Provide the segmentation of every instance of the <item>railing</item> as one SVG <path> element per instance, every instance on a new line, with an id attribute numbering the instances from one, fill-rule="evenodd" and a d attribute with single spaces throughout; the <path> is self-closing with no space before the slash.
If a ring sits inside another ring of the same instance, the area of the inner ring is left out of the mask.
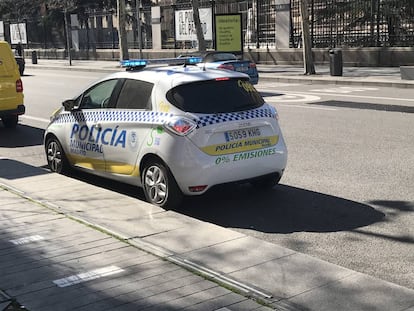
<path id="1" fill-rule="evenodd" d="M 414 46 L 414 0 L 309 0 L 310 28 L 313 46 L 318 48 L 331 47 L 399 47 Z M 242 13 L 243 36 L 244 46 L 255 48 L 275 48 L 277 32 L 277 14 L 278 6 L 276 0 L 200 0 L 201 8 L 212 8 L 213 14 Z M 91 11 L 80 24 L 79 27 L 72 27 L 79 37 L 79 48 L 83 50 L 104 49 L 118 49 L 119 40 L 116 22 L 116 11 Z M 63 19 L 58 23 L 41 18 L 26 19 L 28 40 L 27 48 L 66 48 L 66 36 Z M 191 9 L 191 0 L 176 0 L 177 5 L 166 4 L 161 6 L 162 14 L 161 23 L 162 47 L 166 49 L 181 48 L 185 49 L 197 47 L 196 42 L 179 42 L 175 41 L 174 13 L 176 9 Z M 290 38 L 290 47 L 299 47 L 301 43 L 301 30 L 299 10 L 299 0 L 290 0 L 291 13 Z M 142 49 L 152 49 L 152 28 L 151 7 L 147 6 L 141 9 L 142 33 Z M 129 11 L 128 44 L 130 48 L 139 48 L 139 39 L 137 33 L 136 13 L 133 8 Z M 9 30 L 10 21 L 4 23 L 6 38 Z M 214 43 L 208 40 L 207 47 L 212 48 Z"/>
<path id="2" fill-rule="evenodd" d="M 308 0 L 310 5 L 309 9 L 310 17 L 311 32 L 313 47 L 375 47 L 385 46 L 398 47 L 413 46 L 414 42 L 414 1 L 410 0 L 390 0 L 386 1 L 376 0 Z M 291 46 L 296 47 L 300 44 L 301 31 L 299 11 L 299 4 L 300 0 L 291 0 L 292 24 Z"/>

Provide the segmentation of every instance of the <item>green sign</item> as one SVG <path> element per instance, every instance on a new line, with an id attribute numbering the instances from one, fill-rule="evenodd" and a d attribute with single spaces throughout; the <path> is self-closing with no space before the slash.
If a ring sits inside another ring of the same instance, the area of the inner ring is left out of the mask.
<path id="1" fill-rule="evenodd" d="M 242 32 L 242 14 L 216 14 L 215 17 L 215 30 L 216 50 L 229 52 L 242 53 L 243 49 Z"/>

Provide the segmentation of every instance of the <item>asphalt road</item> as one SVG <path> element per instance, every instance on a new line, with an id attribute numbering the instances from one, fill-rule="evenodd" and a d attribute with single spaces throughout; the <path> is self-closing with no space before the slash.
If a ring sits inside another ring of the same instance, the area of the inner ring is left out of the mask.
<path id="1" fill-rule="evenodd" d="M 270 192 L 258 192 L 247 186 L 222 187 L 201 198 L 189 198 L 177 211 L 196 218 L 236 230 L 322 259 L 361 272 L 414 289 L 414 151 L 414 90 L 406 89 L 317 85 L 288 84 L 265 82 L 257 86 L 267 100 L 279 110 L 280 121 L 289 150 L 288 166 L 280 185 Z M 64 99 L 74 96 L 84 87 L 105 74 L 32 70 L 23 79 L 25 90 L 27 113 L 17 131 L 10 131 L 0 127 L 0 156 L 4 156 L 37 166 L 46 165 L 41 138 L 49 116 Z M 142 193 L 131 187 L 107 182 L 79 174 L 79 178 L 143 199 Z"/>

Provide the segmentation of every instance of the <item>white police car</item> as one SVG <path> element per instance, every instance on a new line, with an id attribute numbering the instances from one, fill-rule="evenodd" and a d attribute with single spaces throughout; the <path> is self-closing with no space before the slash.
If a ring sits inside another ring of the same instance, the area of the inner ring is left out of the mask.
<path id="1" fill-rule="evenodd" d="M 184 195 L 198 195 L 219 184 L 244 181 L 263 187 L 270 187 L 276 184 L 282 176 L 287 162 L 287 150 L 278 122 L 277 110 L 266 103 L 250 82 L 247 75 L 236 72 L 201 68 L 187 64 L 117 72 L 95 83 L 74 99 L 65 101 L 60 109 L 53 114 L 45 133 L 44 140 L 48 165 L 52 171 L 60 173 L 72 166 L 102 176 L 142 187 L 148 202 L 167 208 L 178 205 Z M 123 62 L 124 67 L 142 67 L 148 62 L 139 60 L 132 60 Z M 180 59 L 181 62 L 192 63 L 192 59 Z"/>

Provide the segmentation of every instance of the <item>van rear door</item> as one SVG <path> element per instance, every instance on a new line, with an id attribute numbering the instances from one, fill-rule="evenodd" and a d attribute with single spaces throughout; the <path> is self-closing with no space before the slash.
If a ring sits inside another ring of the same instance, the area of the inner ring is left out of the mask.
<path id="1" fill-rule="evenodd" d="M 18 91 L 19 88 L 21 88 L 21 82 L 17 64 L 14 58 L 13 54 L 9 45 L 7 42 L 0 42 L 0 111 L 11 110 L 17 110 L 18 105 L 23 105 L 23 93 Z"/>

